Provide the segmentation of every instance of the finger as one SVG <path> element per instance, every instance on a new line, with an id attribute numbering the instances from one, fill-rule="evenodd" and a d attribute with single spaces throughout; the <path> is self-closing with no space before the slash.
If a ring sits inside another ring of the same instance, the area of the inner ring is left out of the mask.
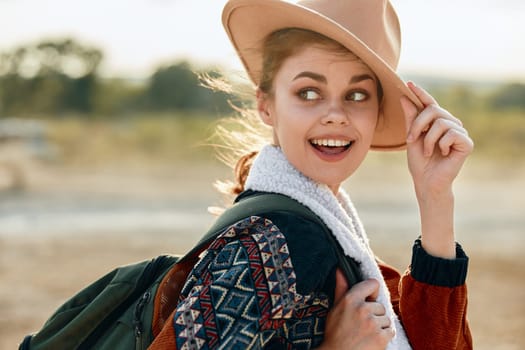
<path id="1" fill-rule="evenodd" d="M 423 151 L 425 156 L 430 157 L 434 151 L 435 146 L 440 140 L 449 130 L 453 129 L 458 126 L 453 122 L 449 120 L 443 118 L 439 118 L 433 122 L 430 128 L 426 133 L 424 137 L 423 144 L 424 146 Z"/>
<path id="2" fill-rule="evenodd" d="M 413 82 L 409 81 L 407 85 L 411 91 L 415 94 L 425 107 L 430 105 L 433 104 L 438 105 L 437 101 L 432 97 L 432 95 L 422 88 L 418 86 Z"/>
<path id="3" fill-rule="evenodd" d="M 389 318 L 387 317 L 383 317 L 379 320 L 374 321 L 377 325 L 377 333 L 383 340 L 386 346 L 391 339 L 395 336 L 395 332 L 394 327 L 391 326 L 391 322 Z M 384 349 L 386 347 L 380 347 Z"/>
<path id="4" fill-rule="evenodd" d="M 417 119 L 422 116 L 425 116 L 426 121 L 430 121 L 438 117 L 447 119 L 453 122 L 462 128 L 463 124 L 460 119 L 457 118 L 445 109 L 437 105 L 433 104 L 428 106 L 421 112 L 419 117 Z"/>
<path id="5" fill-rule="evenodd" d="M 366 305 L 367 310 L 372 314 L 379 317 L 379 316 L 383 316 L 386 315 L 386 309 L 384 305 L 378 302 L 367 302 Z"/>
<path id="6" fill-rule="evenodd" d="M 350 289 L 349 294 L 355 299 L 359 301 L 374 301 L 377 299 L 379 291 L 379 282 L 375 279 L 368 279 L 356 284 Z"/>
<path id="7" fill-rule="evenodd" d="M 450 121 L 459 127 L 463 127 L 461 121 L 442 108 L 436 105 L 430 105 L 423 110 L 417 117 L 413 122 L 409 130 L 408 135 L 408 139 L 412 140 L 416 140 L 424 133 L 428 131 L 434 122 L 438 119 L 445 119 Z"/>
<path id="8" fill-rule="evenodd" d="M 418 113 L 417 107 L 414 104 L 408 97 L 404 96 L 402 96 L 400 100 L 400 103 L 402 107 L 405 117 L 406 130 L 409 131 L 413 122 L 416 118 Z"/>
<path id="9" fill-rule="evenodd" d="M 383 338 L 385 339 L 386 343 L 387 343 L 394 338 L 395 334 L 395 331 L 393 327 L 385 327 L 387 328 L 383 328 L 380 333 Z"/>
<path id="10" fill-rule="evenodd" d="M 379 327 L 382 329 L 390 328 L 392 323 L 390 318 L 386 316 L 377 316 L 376 319 L 376 321 Z"/>
<path id="11" fill-rule="evenodd" d="M 474 145 L 472 139 L 465 133 L 460 130 L 456 129 L 449 129 L 442 137 L 439 142 L 439 147 L 443 156 L 448 156 L 453 148 L 454 149 L 465 154 L 469 154 L 473 151 Z"/>
<path id="12" fill-rule="evenodd" d="M 336 286 L 335 290 L 334 303 L 337 304 L 345 295 L 348 291 L 349 288 L 347 280 L 342 271 L 338 268 L 336 270 Z"/>

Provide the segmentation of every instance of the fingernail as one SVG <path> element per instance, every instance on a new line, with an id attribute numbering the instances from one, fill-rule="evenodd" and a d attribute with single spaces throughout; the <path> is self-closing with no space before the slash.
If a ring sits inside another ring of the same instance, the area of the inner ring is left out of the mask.
<path id="1" fill-rule="evenodd" d="M 408 144 L 409 143 L 410 143 L 414 141 L 414 136 L 411 134 L 409 134 L 406 140 Z"/>

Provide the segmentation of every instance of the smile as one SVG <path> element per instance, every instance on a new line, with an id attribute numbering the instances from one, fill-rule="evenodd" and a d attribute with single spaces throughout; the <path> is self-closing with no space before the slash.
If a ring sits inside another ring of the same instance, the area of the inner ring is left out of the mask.
<path id="1" fill-rule="evenodd" d="M 340 154 L 348 150 L 352 145 L 353 141 L 349 140 L 333 139 L 312 139 L 308 142 L 318 151 L 324 154 L 329 155 L 335 155 Z"/>

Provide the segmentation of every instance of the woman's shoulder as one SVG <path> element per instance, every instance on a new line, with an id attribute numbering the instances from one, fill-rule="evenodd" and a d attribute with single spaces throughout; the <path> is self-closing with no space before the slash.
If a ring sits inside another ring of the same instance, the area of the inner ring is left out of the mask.
<path id="1" fill-rule="evenodd" d="M 326 237 L 324 229 L 318 223 L 296 215 L 281 213 L 270 213 L 265 215 L 265 219 L 271 221 L 285 237 L 290 255 L 297 276 L 298 286 L 297 284 L 298 292 L 302 293 L 308 291 L 321 290 L 330 274 L 335 272 L 335 268 L 337 264 L 335 249 L 331 243 Z"/>
<path id="2" fill-rule="evenodd" d="M 241 221 L 233 226 L 243 226 L 244 232 L 255 234 L 268 234 L 275 237 L 280 236 L 283 241 L 282 249 L 288 253 L 297 279 L 297 291 L 302 294 L 307 294 L 314 292 L 325 291 L 327 285 L 332 285 L 326 281 L 331 280 L 331 276 L 335 278 L 335 268 L 337 264 L 337 258 L 332 243 L 327 239 L 325 229 L 318 221 L 292 212 L 272 211 L 265 213 L 256 219 L 252 218 Z"/>
<path id="3" fill-rule="evenodd" d="M 299 256 L 307 254 L 320 255 L 325 255 L 328 253 L 335 253 L 335 248 L 327 237 L 328 232 L 326 232 L 327 228 L 316 219 L 307 216 L 291 210 L 287 211 L 278 210 L 272 211 L 270 210 L 261 215 L 264 219 L 271 222 L 279 232 L 284 235 L 288 244 L 294 251 L 290 252 L 295 256 Z M 252 196 L 256 196 L 265 193 L 248 190 L 240 194 L 236 201 Z"/>

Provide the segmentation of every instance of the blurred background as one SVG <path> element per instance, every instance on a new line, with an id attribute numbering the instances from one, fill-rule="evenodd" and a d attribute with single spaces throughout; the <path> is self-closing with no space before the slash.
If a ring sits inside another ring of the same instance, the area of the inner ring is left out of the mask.
<path id="1" fill-rule="evenodd" d="M 115 266 L 149 258 L 164 253 L 182 253 L 196 241 L 214 219 L 207 211 L 208 206 L 225 206 L 226 200 L 212 187 L 215 180 L 231 178 L 231 171 L 215 158 L 213 131 L 219 120 L 234 113 L 227 101 L 243 99 L 202 87 L 199 75 L 223 78 L 243 87 L 249 84 L 221 26 L 220 16 L 225 0 L 123 0 L 82 2 L 61 0 L 0 0 L 0 349 L 14 349 L 26 333 L 37 330 L 56 307 L 82 287 Z M 469 289 L 469 315 L 476 349 L 525 349 L 523 333 L 525 326 L 525 263 L 521 253 L 525 250 L 525 35 L 525 3 L 519 0 L 454 2 L 454 7 L 444 6 L 442 1 L 392 0 L 400 17 L 403 33 L 403 48 L 399 69 L 402 77 L 420 84 L 434 95 L 441 105 L 463 120 L 477 147 L 455 184 L 457 237 L 470 256 Z M 371 153 L 361 168 L 345 185 L 360 213 L 377 254 L 401 270 L 409 264 L 411 245 L 419 230 L 418 212 L 403 152 Z"/>

